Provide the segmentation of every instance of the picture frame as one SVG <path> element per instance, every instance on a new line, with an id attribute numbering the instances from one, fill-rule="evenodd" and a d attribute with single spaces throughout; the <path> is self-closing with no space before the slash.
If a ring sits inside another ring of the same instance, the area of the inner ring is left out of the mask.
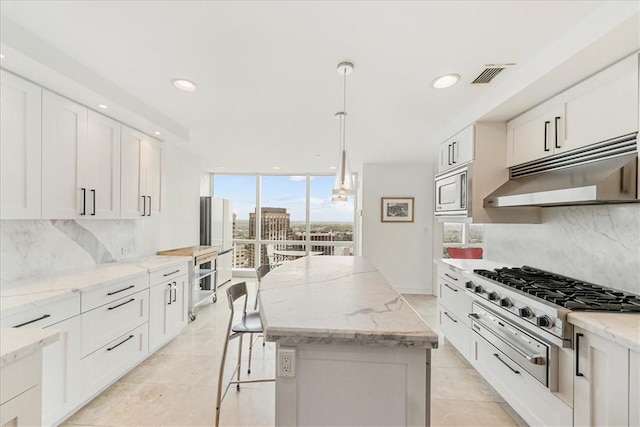
<path id="1" fill-rule="evenodd" d="M 381 197 L 381 222 L 389 222 L 398 223 L 402 222 L 407 223 L 414 223 L 414 197 Z"/>

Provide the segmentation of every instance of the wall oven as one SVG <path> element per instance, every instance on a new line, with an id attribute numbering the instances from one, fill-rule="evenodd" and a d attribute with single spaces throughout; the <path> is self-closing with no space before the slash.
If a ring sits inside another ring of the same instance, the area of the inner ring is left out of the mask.
<path id="1" fill-rule="evenodd" d="M 435 177 L 435 216 L 467 216 L 468 212 L 469 189 L 468 170 L 468 166 L 460 168 L 440 174 Z"/>

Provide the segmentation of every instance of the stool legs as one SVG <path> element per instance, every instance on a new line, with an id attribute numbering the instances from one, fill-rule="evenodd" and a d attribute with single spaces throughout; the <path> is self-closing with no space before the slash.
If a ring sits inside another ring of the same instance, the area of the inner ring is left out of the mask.
<path id="1" fill-rule="evenodd" d="M 240 381 L 241 367 L 242 351 L 243 335 L 242 333 L 239 337 L 239 348 L 238 352 L 237 373 L 237 381 Z M 236 386 L 237 390 L 240 390 L 240 385 L 239 382 Z"/>

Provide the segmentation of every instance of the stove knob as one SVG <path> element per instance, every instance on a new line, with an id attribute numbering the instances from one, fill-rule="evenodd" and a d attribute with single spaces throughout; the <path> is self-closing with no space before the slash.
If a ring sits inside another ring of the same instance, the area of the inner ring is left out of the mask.
<path id="1" fill-rule="evenodd" d="M 465 283 L 465 287 L 468 289 L 473 290 L 474 288 L 474 283 L 472 281 L 468 281 Z"/>
<path id="2" fill-rule="evenodd" d="M 507 308 L 511 308 L 513 305 L 513 304 L 509 298 L 502 298 L 500 301 L 500 305 L 503 307 Z"/>
<path id="3" fill-rule="evenodd" d="M 491 292 L 488 297 L 490 301 L 498 301 L 500 299 L 498 294 L 495 292 Z"/>
<path id="4" fill-rule="evenodd" d="M 483 290 L 482 286 L 478 285 L 476 287 L 475 285 L 474 292 L 477 293 L 484 293 L 484 288 Z"/>
<path id="5" fill-rule="evenodd" d="M 526 307 L 522 307 L 524 308 L 520 308 L 519 311 L 518 310 L 520 316 L 525 318 L 529 318 L 533 317 L 533 313 L 530 308 Z"/>
<path id="6" fill-rule="evenodd" d="M 539 317 L 536 320 L 537 325 L 543 327 L 550 329 L 553 327 L 553 322 L 547 315 Z"/>

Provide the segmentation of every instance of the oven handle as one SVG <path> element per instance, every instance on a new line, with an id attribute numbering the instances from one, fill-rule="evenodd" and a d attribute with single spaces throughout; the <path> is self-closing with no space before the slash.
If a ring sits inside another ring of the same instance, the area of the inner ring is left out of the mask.
<path id="1" fill-rule="evenodd" d="M 526 359 L 530 363 L 536 365 L 545 365 L 545 360 L 544 356 L 540 355 L 530 355 L 525 353 L 514 345 L 504 339 L 500 339 L 501 341 L 515 351 L 521 356 Z M 471 313 L 467 315 L 470 318 L 477 321 L 481 318 L 477 313 Z M 490 328 L 487 329 L 491 330 Z"/>

